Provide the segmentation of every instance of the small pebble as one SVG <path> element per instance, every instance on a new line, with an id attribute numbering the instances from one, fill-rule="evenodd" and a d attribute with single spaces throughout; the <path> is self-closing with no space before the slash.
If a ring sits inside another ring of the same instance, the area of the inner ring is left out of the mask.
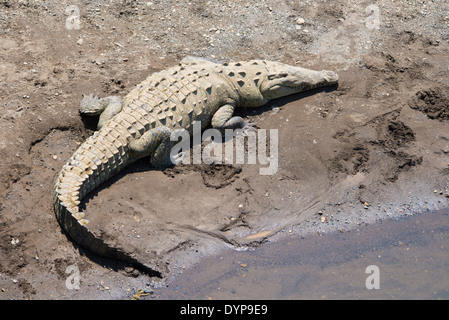
<path id="1" fill-rule="evenodd" d="M 305 23 L 305 19 L 304 19 L 300 17 L 296 20 L 296 24 L 301 25 Z"/>
<path id="2" fill-rule="evenodd" d="M 155 292 L 150 288 L 146 288 L 142 290 L 144 291 L 144 293 L 148 294 L 152 294 Z"/>

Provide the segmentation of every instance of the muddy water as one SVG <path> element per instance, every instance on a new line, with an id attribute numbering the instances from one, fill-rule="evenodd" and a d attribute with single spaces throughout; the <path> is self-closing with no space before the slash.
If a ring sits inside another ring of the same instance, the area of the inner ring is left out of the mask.
<path id="1" fill-rule="evenodd" d="M 162 299 L 362 299 L 449 299 L 449 209 L 437 212 L 382 222 L 343 233 L 336 233 L 312 236 L 301 239 L 290 237 L 272 244 L 268 244 L 257 250 L 243 252 L 229 251 L 207 259 L 187 270 L 167 287 L 156 289 L 153 296 Z"/>

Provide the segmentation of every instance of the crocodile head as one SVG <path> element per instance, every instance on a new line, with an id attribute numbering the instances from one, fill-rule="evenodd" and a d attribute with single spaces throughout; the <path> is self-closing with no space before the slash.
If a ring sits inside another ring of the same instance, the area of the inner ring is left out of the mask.
<path id="1" fill-rule="evenodd" d="M 319 87 L 335 85 L 338 81 L 338 76 L 335 72 L 326 70 L 318 71 L 292 66 L 277 62 L 253 60 L 247 63 L 245 70 L 249 71 L 247 76 L 251 76 L 254 81 L 246 81 L 244 86 L 239 90 L 241 100 L 245 106 L 254 107 L 260 106 L 266 103 L 270 100 Z"/>
<path id="2" fill-rule="evenodd" d="M 318 71 L 288 65 L 276 62 L 266 62 L 266 67 L 260 82 L 259 89 L 265 99 L 269 100 L 308 90 L 320 87 L 333 85 L 338 82 L 338 76 L 335 72 L 326 70 Z"/>

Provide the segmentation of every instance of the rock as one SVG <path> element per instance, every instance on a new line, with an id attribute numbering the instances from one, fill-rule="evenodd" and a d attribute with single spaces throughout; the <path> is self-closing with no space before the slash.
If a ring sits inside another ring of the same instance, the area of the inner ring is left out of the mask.
<path id="1" fill-rule="evenodd" d="M 147 287 L 148 288 L 143 289 L 143 292 L 147 294 L 153 294 L 154 292 L 152 289 Z"/>
<path id="2" fill-rule="evenodd" d="M 296 24 L 301 25 L 305 23 L 305 19 L 304 19 L 300 17 L 296 20 Z"/>

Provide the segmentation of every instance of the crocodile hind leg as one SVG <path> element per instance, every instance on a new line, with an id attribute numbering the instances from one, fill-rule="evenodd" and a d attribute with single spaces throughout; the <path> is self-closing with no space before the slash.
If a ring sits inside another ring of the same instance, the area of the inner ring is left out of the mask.
<path id="1" fill-rule="evenodd" d="M 140 138 L 130 141 L 129 146 L 130 149 L 136 157 L 145 157 L 151 155 L 162 142 L 168 138 L 169 139 L 171 134 L 171 130 L 167 127 L 161 126 L 152 129 L 144 133 Z"/>
<path id="2" fill-rule="evenodd" d="M 152 155 L 150 161 L 153 166 L 158 167 L 164 167 L 173 166 L 173 165 L 178 163 L 177 159 L 172 159 L 171 156 L 171 151 L 173 147 L 177 142 L 176 141 L 172 141 L 171 142 L 170 137 L 163 140 L 156 149 Z"/>
<path id="3" fill-rule="evenodd" d="M 101 129 L 105 123 L 106 123 L 121 111 L 123 106 L 122 103 L 121 99 L 115 96 L 110 96 L 102 99 L 106 100 L 109 103 L 103 112 L 101 113 L 97 127 L 99 129 Z"/>
<path id="4" fill-rule="evenodd" d="M 174 145 L 178 143 L 176 140 L 171 141 L 172 133 L 174 137 L 179 136 L 178 131 L 184 131 L 181 129 L 176 129 L 174 130 L 164 126 L 160 127 L 157 127 L 146 132 L 139 138 L 130 142 L 129 146 L 134 155 L 140 158 L 141 157 L 151 156 L 150 161 L 153 166 L 160 167 L 172 166 L 181 162 L 183 156 L 177 156 L 171 157 L 171 151 Z"/>
<path id="5" fill-rule="evenodd" d="M 103 126 L 103 125 L 122 110 L 122 102 L 120 98 L 115 96 L 110 96 L 103 98 L 99 98 L 91 94 L 88 96 L 84 96 L 80 104 L 79 112 L 83 114 L 95 116 L 96 115 L 100 115 L 97 127 L 100 130 Z"/>
<path id="6" fill-rule="evenodd" d="M 150 160 L 153 165 L 159 165 L 165 163 L 167 157 L 166 154 L 170 152 L 171 144 L 170 138 L 172 130 L 164 126 L 160 126 L 162 127 L 157 127 L 146 132 L 139 138 L 130 142 L 129 146 L 134 155 L 139 158 L 149 156 L 151 155 L 151 160 Z"/>

